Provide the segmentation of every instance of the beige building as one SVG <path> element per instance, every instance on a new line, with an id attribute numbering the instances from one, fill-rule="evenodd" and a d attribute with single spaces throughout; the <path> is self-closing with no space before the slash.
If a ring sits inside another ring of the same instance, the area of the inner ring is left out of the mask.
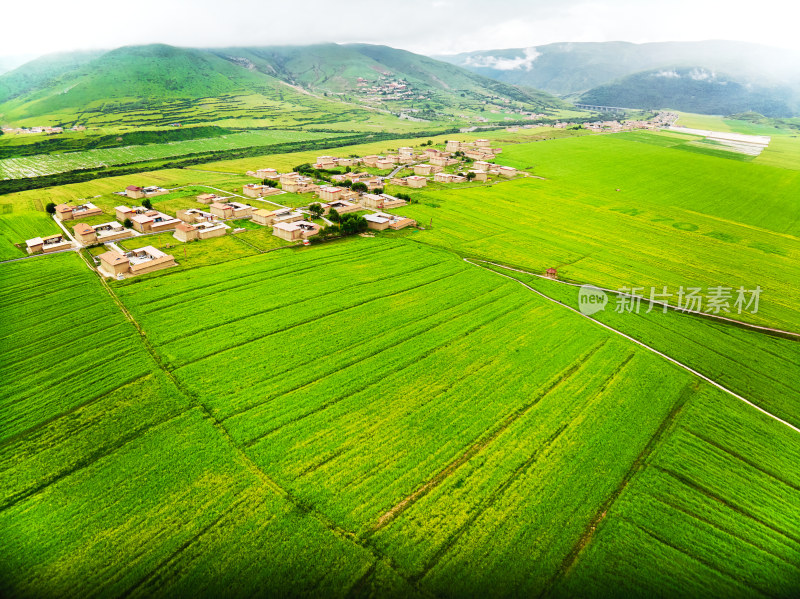
<path id="1" fill-rule="evenodd" d="M 330 156 L 321 156 L 316 159 L 315 168 L 328 169 L 332 169 L 336 167 L 338 162 L 337 158 Z"/>
<path id="2" fill-rule="evenodd" d="M 345 189 L 341 187 L 331 186 L 321 186 L 318 193 L 321 201 L 328 202 L 335 201 L 341 199 L 344 194 Z"/>
<path id="3" fill-rule="evenodd" d="M 196 196 L 197 201 L 204 204 L 210 204 L 216 201 L 223 199 L 215 194 L 211 193 L 204 193 Z"/>
<path id="4" fill-rule="evenodd" d="M 135 199 L 139 199 L 152 197 L 167 194 L 169 190 L 156 186 L 141 187 L 133 185 L 129 185 L 125 190 L 125 194 L 128 198 Z"/>
<path id="5" fill-rule="evenodd" d="M 414 167 L 414 174 L 422 176 L 423 175 L 429 175 L 437 173 L 442 171 L 444 167 L 440 166 L 431 164 L 420 164 L 415 166 Z"/>
<path id="6" fill-rule="evenodd" d="M 381 156 L 374 155 L 363 156 L 362 160 L 364 165 L 369 168 L 375 168 L 378 160 L 382 158 Z"/>
<path id="7" fill-rule="evenodd" d="M 279 178 L 279 174 L 276 169 L 270 168 L 263 168 L 257 170 L 255 174 L 259 179 L 266 179 L 275 180 Z"/>
<path id="8" fill-rule="evenodd" d="M 131 207 L 119 206 L 115 208 L 117 219 L 123 221 L 130 218 L 134 229 L 142 233 L 160 232 L 173 229 L 182 221 L 156 210 L 149 210 L 142 207 Z"/>
<path id="9" fill-rule="evenodd" d="M 58 219 L 62 221 L 68 220 L 72 220 L 86 217 L 99 215 L 103 214 L 102 210 L 90 202 L 79 205 L 58 204 L 55 208 L 55 214 Z"/>
<path id="10" fill-rule="evenodd" d="M 266 185 L 258 184 L 249 184 L 242 187 L 242 191 L 244 195 L 248 197 L 257 198 L 280 194 L 281 190 Z"/>
<path id="11" fill-rule="evenodd" d="M 378 195 L 374 194 L 363 194 L 360 199 L 362 205 L 363 207 L 375 210 L 381 210 L 390 209 L 406 205 L 406 201 L 387 194 L 382 194 Z"/>
<path id="12" fill-rule="evenodd" d="M 273 227 L 273 235 L 288 241 L 296 241 L 310 237 L 317 234 L 321 227 L 317 224 L 302 220 L 293 222 L 282 222 L 276 223 Z"/>
<path id="13" fill-rule="evenodd" d="M 270 210 L 260 209 L 253 212 L 252 221 L 260 225 L 269 226 L 279 223 L 289 223 L 304 220 L 303 213 L 286 208 L 287 209 Z"/>
<path id="14" fill-rule="evenodd" d="M 61 234 L 58 234 L 45 237 L 38 237 L 26 240 L 26 249 L 29 254 L 33 254 L 41 252 L 46 253 L 70 249 L 72 248 L 72 243 Z"/>
<path id="15" fill-rule="evenodd" d="M 124 228 L 121 224 L 115 221 L 92 226 L 84 223 L 79 223 L 73 227 L 74 235 L 75 239 L 83 245 L 89 245 L 107 242 L 132 237 L 134 233 L 129 229 Z"/>
<path id="16" fill-rule="evenodd" d="M 516 176 L 518 173 L 517 169 L 509 166 L 501 166 L 497 169 L 499 175 L 503 177 L 510 178 Z"/>
<path id="17" fill-rule="evenodd" d="M 442 167 L 453 165 L 458 163 L 458 160 L 447 157 L 441 156 L 432 156 L 429 161 L 431 165 Z"/>
<path id="18" fill-rule="evenodd" d="M 416 175 L 412 175 L 414 176 L 409 176 L 404 178 L 408 186 L 412 188 L 421 188 L 427 186 L 427 179 L 424 177 Z"/>
<path id="19" fill-rule="evenodd" d="M 224 203 L 214 203 L 210 205 L 209 209 L 212 215 L 223 219 L 238 218 L 246 218 L 252 216 L 253 207 L 249 205 L 237 202 L 228 202 Z"/>
<path id="20" fill-rule="evenodd" d="M 374 230 L 383 230 L 388 229 L 398 230 L 406 227 L 416 225 L 415 221 L 411 219 L 387 213 L 378 212 L 373 214 L 365 215 L 368 224 L 368 228 Z"/>
<path id="21" fill-rule="evenodd" d="M 453 183 L 457 183 L 464 182 L 468 179 L 460 175 L 442 172 L 434 175 L 434 182 Z"/>
<path id="22" fill-rule="evenodd" d="M 472 165 L 475 170 L 485 171 L 489 171 L 494 165 L 491 163 L 481 160 L 477 160 Z"/>
<path id="23" fill-rule="evenodd" d="M 488 179 L 488 175 L 486 171 L 480 170 L 471 170 L 468 172 L 473 173 L 473 180 L 480 182 L 486 182 Z"/>
<path id="24" fill-rule="evenodd" d="M 389 170 L 393 168 L 396 163 L 388 158 L 380 158 L 375 163 L 375 168 L 383 170 Z"/>
<path id="25" fill-rule="evenodd" d="M 345 200 L 338 200 L 333 202 L 322 204 L 323 210 L 325 215 L 329 214 L 331 209 L 335 209 L 339 214 L 343 214 L 352 212 L 356 212 L 362 209 L 361 205 Z"/>
<path id="26" fill-rule="evenodd" d="M 212 222 L 200 222 L 193 224 L 184 222 L 177 225 L 173 236 L 180 241 L 185 242 L 216 237 L 224 236 L 229 228 L 226 224 L 218 221 Z"/>
<path id="27" fill-rule="evenodd" d="M 193 224 L 201 222 L 211 222 L 217 219 L 214 214 L 198 209 L 191 208 L 189 209 L 180 210 L 176 212 L 176 217 L 185 223 Z"/>
<path id="28" fill-rule="evenodd" d="M 116 251 L 109 251 L 99 255 L 99 272 L 103 275 L 116 278 L 133 276 L 171 267 L 176 265 L 173 256 L 164 253 L 152 246 L 147 246 L 122 254 Z"/>

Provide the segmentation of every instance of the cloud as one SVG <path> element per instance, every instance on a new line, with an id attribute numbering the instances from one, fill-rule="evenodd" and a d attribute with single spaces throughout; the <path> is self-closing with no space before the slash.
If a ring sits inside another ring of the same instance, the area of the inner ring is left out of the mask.
<path id="1" fill-rule="evenodd" d="M 490 68 L 503 71 L 520 70 L 531 70 L 533 62 L 541 55 L 535 48 L 524 48 L 523 55 L 513 58 L 499 57 L 488 55 L 470 57 L 464 62 L 468 65 L 478 67 Z"/>

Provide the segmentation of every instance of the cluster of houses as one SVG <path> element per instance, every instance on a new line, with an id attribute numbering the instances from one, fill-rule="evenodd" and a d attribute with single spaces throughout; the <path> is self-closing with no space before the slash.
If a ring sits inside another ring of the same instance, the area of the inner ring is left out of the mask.
<path id="1" fill-rule="evenodd" d="M 152 246 L 144 246 L 144 247 L 122 253 L 114 250 L 109 250 L 97 256 L 99 264 L 99 271 L 104 275 L 115 278 L 121 278 L 143 274 L 170 267 L 176 266 L 173 256 L 165 253 Z"/>

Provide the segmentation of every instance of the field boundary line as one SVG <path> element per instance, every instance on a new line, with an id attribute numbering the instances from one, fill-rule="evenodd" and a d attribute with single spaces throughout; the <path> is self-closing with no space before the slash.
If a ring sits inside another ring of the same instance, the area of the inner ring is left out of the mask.
<path id="1" fill-rule="evenodd" d="M 664 353 L 604 323 L 593 318 L 566 304 L 548 296 L 519 280 L 513 277 L 483 267 L 467 258 L 462 259 L 467 262 L 502 277 L 515 281 L 541 297 L 565 308 L 594 323 L 644 348 L 692 374 L 731 396 L 757 410 L 772 419 L 786 426 L 799 434 L 800 428 L 775 415 L 696 370 Z"/>
<path id="2" fill-rule="evenodd" d="M 550 579 L 539 597 L 548 596 L 552 590 L 572 569 L 577 562 L 585 548 L 591 543 L 610 510 L 634 478 L 647 466 L 647 462 L 667 434 L 671 433 L 674 428 L 677 418 L 690 398 L 692 393 L 696 390 L 697 382 L 690 382 L 683 386 L 678 396 L 641 451 L 632 462 L 616 487 L 611 493 L 598 507 L 593 517 L 587 524 L 583 532 L 567 555 L 563 559 L 560 567 Z"/>
<path id="3" fill-rule="evenodd" d="M 141 326 L 102 276 L 100 276 L 101 283 L 118 307 L 137 330 L 146 349 L 158 366 L 175 386 L 176 390 L 190 401 L 191 407 L 181 413 L 198 408 L 210 421 L 213 427 L 218 433 L 235 451 L 244 467 L 250 471 L 264 486 L 289 502 L 302 512 L 315 519 L 329 532 L 360 547 L 369 553 L 375 561 L 386 561 L 387 556 L 360 540 L 356 534 L 339 526 L 333 519 L 277 482 L 258 466 L 241 445 L 233 438 L 228 430 L 200 400 L 183 386 L 173 372 L 166 367 Z M 389 567 L 401 578 L 416 588 L 406 575 L 389 563 Z M 88 265 L 85 257 L 79 252 L 83 261 Z"/>
<path id="4" fill-rule="evenodd" d="M 755 329 L 762 331 L 800 338 L 800 333 L 766 326 L 753 324 L 719 315 L 693 310 L 686 310 L 662 301 L 657 300 L 653 300 L 652 303 L 685 314 L 690 314 L 721 321 L 735 325 Z M 641 299 L 650 303 L 649 299 L 642 296 L 634 296 L 630 294 L 602 287 L 589 283 L 580 284 L 551 278 L 544 275 L 513 267 L 485 260 L 474 258 L 464 258 L 464 260 L 471 263 L 478 262 L 489 264 L 503 269 L 521 273 L 555 282 L 564 285 L 576 287 L 590 286 L 596 289 L 616 295 L 628 297 L 640 297 Z"/>
<path id="5" fill-rule="evenodd" d="M 366 535 L 370 536 L 387 525 L 423 497 L 440 484 L 453 473 L 488 446 L 521 417 L 525 415 L 545 397 L 581 368 L 584 362 L 589 359 L 606 343 L 607 339 L 602 340 L 589 350 L 565 367 L 556 375 L 546 382 L 542 389 L 533 399 L 514 410 L 499 422 L 488 428 L 462 451 L 460 455 L 451 461 L 432 477 L 380 516 L 376 523 L 369 529 Z"/>

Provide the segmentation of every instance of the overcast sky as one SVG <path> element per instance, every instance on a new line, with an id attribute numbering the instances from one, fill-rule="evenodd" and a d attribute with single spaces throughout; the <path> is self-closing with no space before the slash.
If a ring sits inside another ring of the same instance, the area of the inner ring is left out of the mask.
<path id="1" fill-rule="evenodd" d="M 156 42 L 195 47 L 246 45 L 303 44 L 326 41 L 381 43 L 425 54 L 447 54 L 473 50 L 526 47 L 561 41 L 678 41 L 719 39 L 749 41 L 800 50 L 799 3 L 774 0 L 745 1 L 735 0 L 618 0 L 596 1 L 566 0 L 402 0 L 393 3 L 376 0 L 137 0 L 131 3 L 110 0 L 1 0 L 0 56 L 39 54 L 76 49 L 107 48 Z"/>

